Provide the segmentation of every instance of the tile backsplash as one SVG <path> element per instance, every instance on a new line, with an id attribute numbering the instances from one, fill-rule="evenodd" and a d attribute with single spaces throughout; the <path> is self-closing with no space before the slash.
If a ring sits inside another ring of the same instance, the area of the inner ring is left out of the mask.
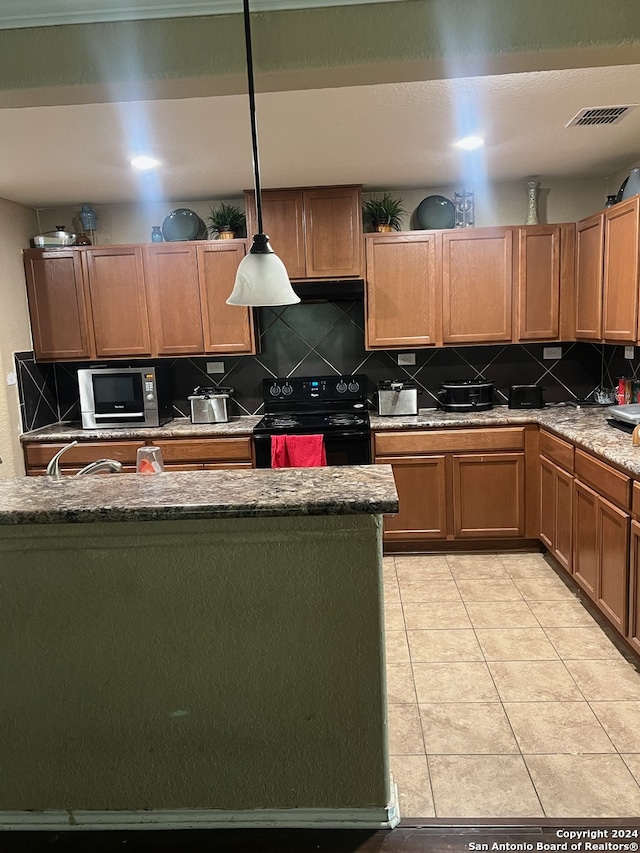
<path id="1" fill-rule="evenodd" d="M 398 351 L 366 351 L 364 345 L 364 306 L 362 300 L 350 302 L 303 303 L 288 307 L 259 309 L 260 351 L 256 356 L 210 356 L 195 358 L 178 358 L 171 361 L 174 390 L 173 401 L 176 417 L 189 415 L 188 396 L 197 385 L 221 385 L 234 387 L 232 414 L 254 414 L 262 411 L 262 379 L 278 376 L 293 376 L 365 373 L 370 379 L 369 395 L 371 399 L 378 381 L 389 379 L 415 380 L 420 391 L 419 404 L 422 408 L 436 406 L 436 393 L 442 382 L 453 380 L 486 380 L 495 382 L 497 404 L 506 402 L 510 384 L 541 384 L 547 403 L 588 398 L 598 386 L 613 384 L 617 376 L 636 376 L 640 371 L 640 360 L 624 360 L 624 347 L 578 343 L 562 343 L 563 358 L 556 360 L 543 360 L 543 344 L 516 344 L 449 347 L 415 350 L 415 366 L 397 366 Z M 23 428 L 28 430 L 61 420 L 80 420 L 76 371 L 90 363 L 36 363 L 31 352 L 15 355 L 20 394 Z M 224 373 L 208 375 L 205 366 L 212 361 L 224 362 Z"/>

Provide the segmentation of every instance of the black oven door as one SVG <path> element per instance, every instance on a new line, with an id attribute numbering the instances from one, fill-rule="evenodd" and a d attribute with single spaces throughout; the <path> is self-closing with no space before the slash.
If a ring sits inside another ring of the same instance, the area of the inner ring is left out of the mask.
<path id="1" fill-rule="evenodd" d="M 324 434 L 324 440 L 327 462 L 327 466 L 371 464 L 370 431 L 345 433 L 333 432 Z M 258 435 L 254 434 L 254 438 L 257 468 L 271 468 L 271 434 Z"/>

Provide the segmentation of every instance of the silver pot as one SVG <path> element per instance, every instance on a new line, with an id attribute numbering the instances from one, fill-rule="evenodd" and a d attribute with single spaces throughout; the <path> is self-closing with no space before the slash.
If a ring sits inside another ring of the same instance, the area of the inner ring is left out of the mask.
<path id="1" fill-rule="evenodd" d="M 204 387 L 198 386 L 188 398 L 191 404 L 191 420 L 192 424 L 223 423 L 229 421 L 229 398 L 234 389 L 219 387 Z"/>
<path id="2" fill-rule="evenodd" d="M 404 382 L 399 380 L 380 382 L 377 388 L 378 414 L 382 416 L 409 416 L 418 414 L 418 402 L 417 398 L 418 392 L 416 385 L 411 382 Z"/>

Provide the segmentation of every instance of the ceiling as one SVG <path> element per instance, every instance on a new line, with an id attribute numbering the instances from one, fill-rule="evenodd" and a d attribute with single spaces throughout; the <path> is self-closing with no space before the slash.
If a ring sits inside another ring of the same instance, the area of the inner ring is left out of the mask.
<path id="1" fill-rule="evenodd" d="M 308 8 L 257 15 L 257 107 L 262 179 L 266 188 L 361 183 L 366 191 L 423 189 L 531 179 L 607 178 L 639 162 L 640 106 L 615 125 L 565 127 L 582 108 L 636 104 L 640 97 L 640 64 L 627 65 L 626 45 L 640 44 L 640 15 L 634 42 L 633 13 L 619 0 L 620 16 L 605 15 L 598 1 L 572 0 L 584 20 L 567 19 L 566 10 L 550 21 L 555 0 L 546 0 L 536 19 L 526 0 L 435 0 L 359 6 L 357 0 L 321 10 L 330 0 L 255 0 L 260 3 Z M 194 201 L 237 198 L 253 184 L 248 107 L 239 15 L 6 29 L 0 12 L 0 80 L 0 196 L 38 209 L 62 205 Z M 66 14 L 135 9 L 144 17 L 171 8 L 186 15 L 224 7 L 228 0 L 67 0 L 57 8 Z M 48 0 L 5 0 L 4 18 L 32 17 L 52 4 Z M 152 172 L 135 172 L 129 158 L 144 153 L 156 157 L 162 165 Z M 470 133 L 485 137 L 484 148 L 462 153 L 452 142 Z M 301 42 L 311 30 L 315 35 L 308 52 Z M 586 44 L 594 48 L 591 61 L 580 53 Z M 143 90 L 148 100 L 132 99 Z M 493 17 L 473 18 L 483 10 Z"/>

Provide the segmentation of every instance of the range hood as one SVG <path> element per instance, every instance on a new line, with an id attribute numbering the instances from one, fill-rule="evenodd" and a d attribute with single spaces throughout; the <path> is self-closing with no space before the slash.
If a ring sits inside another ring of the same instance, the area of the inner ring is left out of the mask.
<path id="1" fill-rule="evenodd" d="M 292 281 L 293 290 L 300 298 L 302 302 L 322 302 L 363 299 L 364 293 L 364 279 L 344 279 L 342 280 L 314 280 Z"/>

